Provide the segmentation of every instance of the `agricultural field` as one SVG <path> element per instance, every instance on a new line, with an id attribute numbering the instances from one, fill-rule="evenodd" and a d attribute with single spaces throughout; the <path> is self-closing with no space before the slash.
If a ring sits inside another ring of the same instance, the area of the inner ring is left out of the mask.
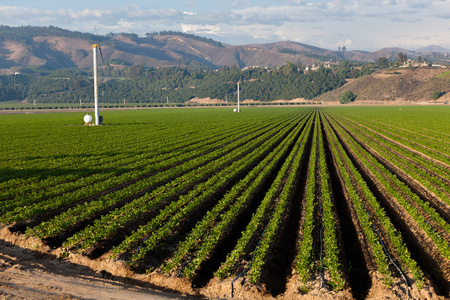
<path id="1" fill-rule="evenodd" d="M 157 287 L 214 298 L 261 299 L 282 298 L 323 299 L 443 299 L 450 296 L 450 107 L 285 107 L 243 108 L 241 113 L 233 113 L 231 108 L 157 109 L 103 112 L 105 126 L 82 126 L 84 113 L 0 115 L 0 239 L 22 245 L 100 270 L 117 277 L 130 277 Z"/>

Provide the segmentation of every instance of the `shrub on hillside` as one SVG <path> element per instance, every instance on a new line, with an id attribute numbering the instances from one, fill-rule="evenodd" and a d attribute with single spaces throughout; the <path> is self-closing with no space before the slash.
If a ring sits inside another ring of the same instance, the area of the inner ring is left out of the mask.
<path id="1" fill-rule="evenodd" d="M 435 91 L 432 95 L 432 99 L 435 100 L 439 99 L 444 93 L 443 91 Z"/>
<path id="2" fill-rule="evenodd" d="M 357 97 L 353 92 L 349 91 L 344 91 L 340 96 L 340 103 L 343 104 L 344 104 L 355 101 L 356 97 Z"/>

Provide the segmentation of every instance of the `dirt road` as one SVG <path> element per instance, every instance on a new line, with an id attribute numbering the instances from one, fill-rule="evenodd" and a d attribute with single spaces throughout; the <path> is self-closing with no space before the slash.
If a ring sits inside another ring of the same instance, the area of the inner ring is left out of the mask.
<path id="1" fill-rule="evenodd" d="M 114 280 L 107 274 L 96 273 L 86 267 L 73 264 L 69 262 L 63 261 L 35 251 L 23 249 L 0 240 L 0 299 L 154 299 L 158 300 L 179 299 L 187 299 L 189 298 L 179 294 L 154 290 L 148 287 L 129 284 Z"/>

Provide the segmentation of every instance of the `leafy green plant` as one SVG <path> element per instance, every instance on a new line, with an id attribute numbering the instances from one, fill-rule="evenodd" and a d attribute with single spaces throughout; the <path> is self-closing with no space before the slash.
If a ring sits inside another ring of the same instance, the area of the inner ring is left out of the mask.
<path id="1" fill-rule="evenodd" d="M 341 104 L 344 104 L 355 101 L 356 97 L 357 97 L 353 92 L 349 91 L 345 91 L 340 95 L 339 100 Z"/>
<path id="2" fill-rule="evenodd" d="M 446 93 L 442 91 L 435 91 L 434 93 L 433 91 L 432 98 L 433 100 L 437 100 L 438 99 Z"/>

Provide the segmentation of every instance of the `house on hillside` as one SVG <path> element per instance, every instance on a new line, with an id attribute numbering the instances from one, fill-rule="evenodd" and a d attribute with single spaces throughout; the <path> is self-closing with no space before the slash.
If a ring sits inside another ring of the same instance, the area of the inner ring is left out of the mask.
<path id="1" fill-rule="evenodd" d="M 428 67 L 429 65 L 429 63 L 425 61 L 421 62 L 416 62 L 410 59 L 409 59 L 403 63 L 404 64 L 398 67 L 400 68 L 417 67 Z"/>
<path id="2" fill-rule="evenodd" d="M 318 65 L 314 64 L 311 66 L 307 66 L 305 69 L 305 71 L 315 71 L 319 69 L 321 67 Z"/>
<path id="3" fill-rule="evenodd" d="M 435 63 L 431 65 L 431 67 L 438 68 L 449 68 L 447 66 Z"/>

